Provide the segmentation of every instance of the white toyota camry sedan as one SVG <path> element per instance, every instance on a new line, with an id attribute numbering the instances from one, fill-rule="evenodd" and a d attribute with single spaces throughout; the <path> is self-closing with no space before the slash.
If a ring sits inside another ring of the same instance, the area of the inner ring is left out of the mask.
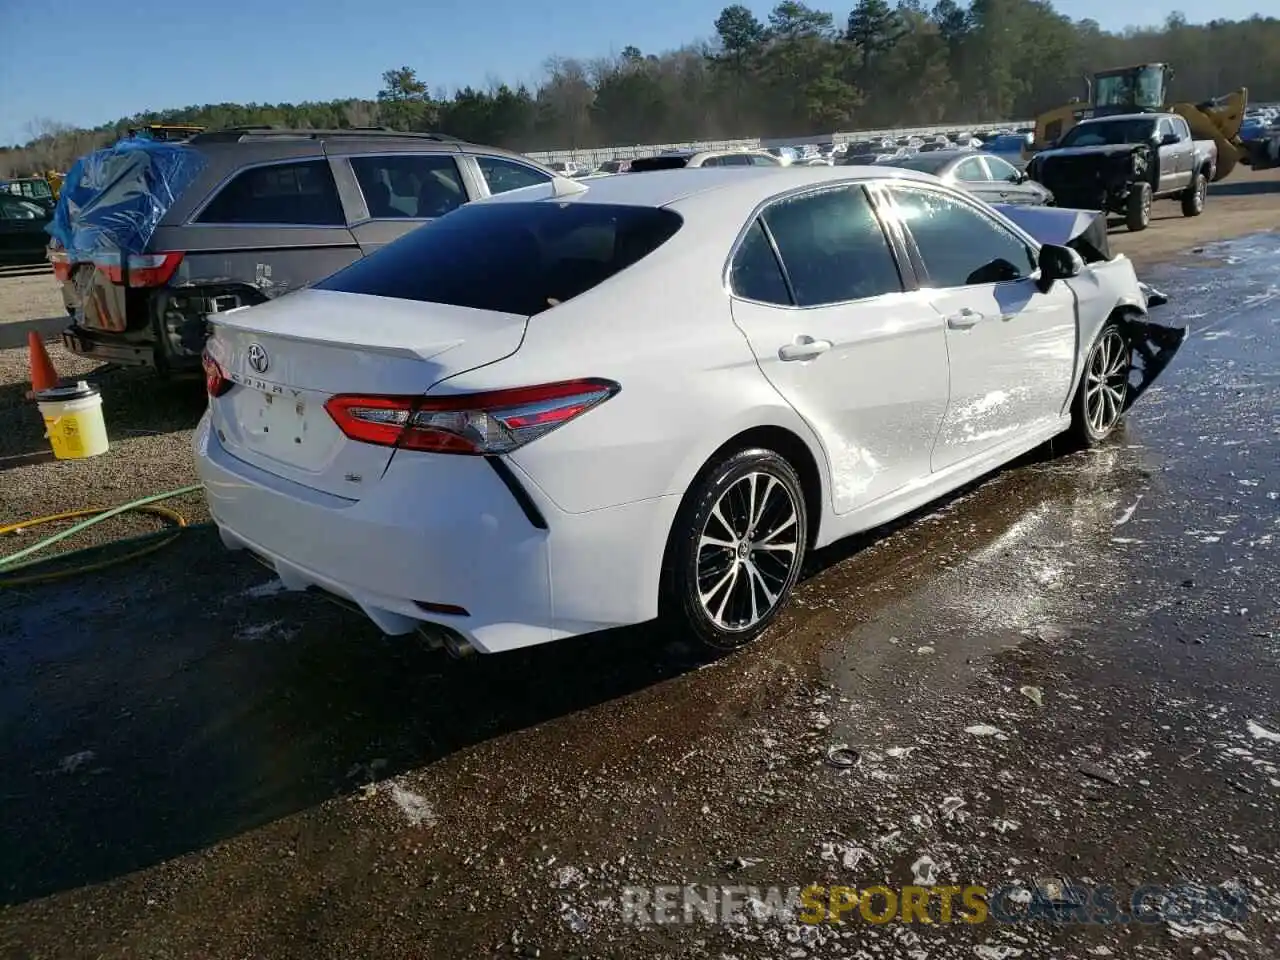
<path id="1" fill-rule="evenodd" d="M 1146 381 L 1181 343 L 1179 332 L 1152 323 L 1131 263 L 1121 256 L 1086 265 L 1070 247 L 1041 243 L 1001 212 L 922 173 L 879 167 L 668 170 L 574 183 L 562 179 L 466 205 L 313 286 L 267 303 L 214 316 L 204 361 L 210 404 L 193 441 L 212 514 L 227 546 L 258 554 L 290 589 L 321 589 L 355 604 L 387 634 L 442 630 L 456 648 L 495 652 L 662 616 L 714 648 L 734 648 L 761 633 L 788 599 L 806 552 L 911 511 L 1066 431 L 1088 444 L 1105 439 Z"/>

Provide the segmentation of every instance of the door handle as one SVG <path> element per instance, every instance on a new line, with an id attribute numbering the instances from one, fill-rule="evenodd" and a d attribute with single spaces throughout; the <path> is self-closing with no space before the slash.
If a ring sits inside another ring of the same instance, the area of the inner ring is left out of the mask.
<path id="1" fill-rule="evenodd" d="M 779 359 L 783 361 L 800 361 L 812 359 L 831 349 L 833 342 L 826 340 L 817 340 L 807 335 L 801 335 L 796 337 L 794 342 L 780 347 L 778 353 Z"/>
<path id="2" fill-rule="evenodd" d="M 950 315 L 946 318 L 948 327 L 955 329 L 967 329 L 972 327 L 984 318 L 984 315 L 969 308 L 963 308 L 958 313 Z"/>

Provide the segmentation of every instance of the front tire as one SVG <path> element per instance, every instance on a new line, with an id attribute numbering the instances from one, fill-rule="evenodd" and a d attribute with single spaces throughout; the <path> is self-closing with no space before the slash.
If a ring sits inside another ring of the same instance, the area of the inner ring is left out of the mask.
<path id="1" fill-rule="evenodd" d="M 1072 404 L 1072 434 L 1079 445 L 1088 448 L 1096 446 L 1106 440 L 1115 430 L 1122 418 L 1128 394 L 1132 349 L 1121 324 L 1113 319 L 1105 324 L 1087 355 L 1081 380 Z"/>
<path id="2" fill-rule="evenodd" d="M 677 514 L 668 545 L 668 565 L 663 578 L 663 612 L 667 619 L 690 630 L 703 645 L 718 653 L 736 649 L 752 641 L 771 624 L 787 601 L 800 573 L 808 538 L 808 521 L 802 485 L 792 464 L 772 451 L 756 448 L 735 452 L 703 471 Z"/>
<path id="3" fill-rule="evenodd" d="M 1150 222 L 1152 199 L 1151 185 L 1143 181 L 1134 185 L 1127 199 L 1126 208 L 1126 226 L 1132 232 L 1138 232 L 1146 229 Z"/>
<path id="4" fill-rule="evenodd" d="M 1197 173 L 1183 195 L 1181 200 L 1183 217 L 1192 217 L 1200 215 L 1204 209 L 1207 192 L 1207 181 L 1204 173 Z"/>

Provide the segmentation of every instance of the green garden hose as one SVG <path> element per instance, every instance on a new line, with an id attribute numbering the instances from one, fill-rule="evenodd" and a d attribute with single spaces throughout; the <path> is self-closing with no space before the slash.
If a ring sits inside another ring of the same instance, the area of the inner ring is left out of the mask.
<path id="1" fill-rule="evenodd" d="M 0 588 L 22 586 L 58 580 L 103 569 L 156 551 L 172 542 L 185 531 L 213 527 L 210 523 L 190 525 L 178 511 L 157 504 L 161 501 L 202 490 L 204 486 L 197 484 L 145 497 L 111 508 L 94 508 L 66 512 L 0 526 L 0 537 L 19 530 L 54 522 L 82 517 L 88 518 L 15 553 L 0 558 Z M 158 515 L 170 521 L 172 526 L 163 530 L 36 559 L 28 558 L 92 526 L 127 512 L 143 512 Z M 136 543 L 137 549 L 102 560 L 77 564 L 70 567 L 61 566 L 68 558 L 101 552 L 104 548 Z M 12 572 L 54 562 L 59 563 L 59 570 L 9 577 Z"/>

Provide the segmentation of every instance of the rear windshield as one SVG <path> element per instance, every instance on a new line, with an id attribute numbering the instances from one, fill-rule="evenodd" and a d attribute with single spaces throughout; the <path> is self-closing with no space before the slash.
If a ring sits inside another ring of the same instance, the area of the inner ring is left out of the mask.
<path id="1" fill-rule="evenodd" d="M 676 212 L 660 208 L 587 203 L 533 201 L 467 205 L 434 222 L 418 228 L 314 286 L 319 289 L 446 304 L 530 316 L 535 315 L 586 292 L 656 250 L 680 229 L 683 220 Z"/>
<path id="2" fill-rule="evenodd" d="M 681 155 L 683 156 L 661 156 L 638 158 L 632 160 L 630 172 L 640 172 L 684 168 L 692 157 Z"/>

